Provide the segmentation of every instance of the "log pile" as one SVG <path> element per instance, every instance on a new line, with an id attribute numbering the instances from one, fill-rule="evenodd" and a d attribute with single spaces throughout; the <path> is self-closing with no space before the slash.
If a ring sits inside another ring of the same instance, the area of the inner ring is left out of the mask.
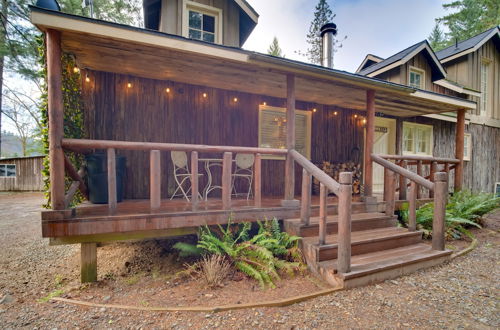
<path id="1" fill-rule="evenodd" d="M 360 194 L 362 175 L 361 164 L 353 162 L 339 163 L 331 163 L 324 160 L 322 164 L 317 164 L 317 166 L 334 179 L 338 181 L 339 179 L 339 174 L 342 172 L 352 172 L 353 178 L 353 194 L 358 195 Z M 313 181 L 313 194 L 319 194 L 319 181 L 315 179 Z"/>

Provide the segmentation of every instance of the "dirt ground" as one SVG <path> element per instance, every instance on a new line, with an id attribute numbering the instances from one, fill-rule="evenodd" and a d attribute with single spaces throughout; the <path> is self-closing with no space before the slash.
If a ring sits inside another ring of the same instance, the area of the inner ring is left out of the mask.
<path id="1" fill-rule="evenodd" d="M 37 193 L 0 194 L 0 328 L 53 329 L 79 328 L 150 329 L 266 328 L 291 329 L 328 328 L 447 328 L 500 329 L 499 297 L 500 257 L 499 243 L 500 211 L 490 216 L 483 230 L 473 230 L 479 241 L 479 247 L 466 256 L 460 257 L 446 264 L 376 285 L 342 291 L 283 308 L 261 308 L 215 313 L 125 311 L 108 308 L 80 307 L 57 302 L 43 302 L 50 294 L 106 304 L 121 304 L 145 306 L 214 305 L 272 299 L 320 290 L 325 286 L 311 276 L 300 276 L 280 282 L 276 289 L 262 290 L 251 281 L 230 279 L 222 289 L 208 290 L 195 281 L 184 282 L 173 280 L 173 276 L 181 267 L 171 254 L 166 253 L 170 244 L 163 241 L 109 245 L 99 248 L 99 283 L 82 287 L 78 285 L 79 267 L 79 246 L 48 246 L 48 241 L 41 238 L 39 214 L 43 196 Z M 465 243 L 448 242 L 447 247 L 463 247 Z"/>

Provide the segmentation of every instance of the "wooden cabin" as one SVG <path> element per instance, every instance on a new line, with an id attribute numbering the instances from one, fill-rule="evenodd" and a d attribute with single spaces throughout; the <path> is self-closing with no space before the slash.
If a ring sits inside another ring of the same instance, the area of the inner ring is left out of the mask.
<path id="1" fill-rule="evenodd" d="M 44 191 L 44 183 L 42 169 L 43 171 L 43 162 L 44 156 L 33 156 L 29 157 L 24 157 L 4 158 L 0 159 L 0 191 Z"/>
<path id="2" fill-rule="evenodd" d="M 468 111 L 466 117 L 464 163 L 464 187 L 470 190 L 494 193 L 494 183 L 500 181 L 500 29 L 495 27 L 469 39 L 457 43 L 435 54 L 426 41 L 420 42 L 385 59 L 368 54 L 358 69 L 359 74 L 438 93 L 475 101 L 478 106 Z M 453 150 L 448 147 L 455 144 L 456 113 L 442 113 L 406 118 L 393 124 L 402 131 L 403 137 L 396 146 L 399 154 L 410 155 L 420 154 L 441 157 L 453 157 Z M 418 131 L 426 147 L 420 150 L 414 146 L 415 142 L 414 135 Z M 384 148 L 384 146 L 375 146 L 375 148 Z"/>
<path id="3" fill-rule="evenodd" d="M 275 217 L 283 221 L 285 229 L 304 237 L 302 247 L 311 270 L 318 273 L 331 283 L 349 287 L 393 277 L 447 260 L 451 252 L 444 249 L 444 207 L 446 203 L 448 174 L 454 172 L 454 189 L 461 189 L 463 165 L 462 161 L 465 111 L 476 108 L 476 102 L 328 68 L 244 50 L 224 44 L 226 24 L 236 24 L 240 46 L 257 16 L 245 1 L 184 1 L 195 7 L 174 7 L 175 1 L 145 1 L 146 25 L 160 30 L 143 29 L 32 7 L 31 20 L 45 35 L 47 51 L 50 150 L 51 210 L 42 212 L 42 233 L 53 244 L 82 244 L 82 281 L 96 280 L 96 248 L 98 242 L 165 237 L 197 232 L 199 226 L 226 223 L 230 217 L 236 222 Z M 383 130 L 376 125 L 378 118 L 394 120 L 448 112 L 457 112 L 456 146 L 447 146 L 458 156 L 447 158 L 413 155 L 397 155 L 394 148 L 375 153 L 374 144 Z M 68 139 L 63 133 L 61 82 L 61 57 L 63 53 L 73 55 L 82 73 L 82 98 L 85 108 L 86 139 Z M 71 153 L 88 154 L 96 151 L 106 152 L 107 203 L 98 205 L 87 202 L 70 209 L 67 202 L 77 188 L 86 194 L 88 189 L 82 177 L 65 156 Z M 416 230 L 414 209 L 425 198 L 433 198 L 436 204 L 435 227 L 432 247 L 422 243 L 420 232 Z M 192 28 L 200 27 L 201 16 L 217 13 L 222 26 L 217 37 L 208 41 L 199 40 L 200 34 L 184 35 L 179 33 L 191 11 L 197 20 Z M 251 191 L 243 196 L 233 196 L 234 191 L 247 193 L 249 183 L 233 183 L 238 157 L 251 161 Z M 189 171 L 184 177 L 189 183 L 184 196 L 173 198 L 177 188 L 174 164 L 178 159 Z M 407 199 L 410 204 L 410 229 L 396 228 L 394 209 Z M 117 155 L 126 157 L 126 175 L 123 181 L 116 171 Z M 177 13 L 177 30 L 168 30 L 163 16 Z M 412 166 L 431 169 L 429 176 L 409 171 Z M 124 191 L 124 201 L 117 203 L 117 189 L 122 184 Z M 74 181 L 66 193 L 64 184 L 65 174 Z M 384 173 L 381 182 L 374 181 L 376 170 Z M 416 198 L 420 186 L 426 193 Z M 199 5 L 205 11 L 195 13 Z M 207 196 L 207 187 L 215 189 Z"/>

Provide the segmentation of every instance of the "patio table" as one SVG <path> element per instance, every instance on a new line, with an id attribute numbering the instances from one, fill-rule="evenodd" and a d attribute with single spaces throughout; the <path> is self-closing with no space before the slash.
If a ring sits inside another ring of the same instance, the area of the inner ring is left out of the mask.
<path id="1" fill-rule="evenodd" d="M 213 167 L 218 167 L 222 168 L 223 159 L 221 158 L 201 158 L 197 161 L 204 163 L 204 167 L 207 174 L 207 183 L 204 189 L 203 196 L 205 201 L 209 200 L 208 199 L 208 194 L 212 191 L 216 189 L 221 189 L 222 191 L 222 186 L 220 185 L 213 185 L 213 179 L 211 169 Z M 234 158 L 231 162 L 235 162 Z"/>

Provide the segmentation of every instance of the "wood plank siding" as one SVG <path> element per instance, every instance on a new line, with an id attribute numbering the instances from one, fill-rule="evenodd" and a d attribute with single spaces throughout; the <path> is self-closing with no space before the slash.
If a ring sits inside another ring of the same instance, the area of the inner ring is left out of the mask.
<path id="1" fill-rule="evenodd" d="M 265 102 L 269 106 L 286 108 L 286 99 L 219 89 L 168 81 L 163 81 L 97 71 L 89 71 L 90 83 L 83 82 L 83 96 L 85 107 L 85 121 L 87 138 L 94 139 L 181 143 L 256 147 L 258 143 L 258 128 L 259 106 Z M 311 158 L 314 163 L 320 163 L 325 160 L 335 163 L 351 161 L 361 162 L 361 153 L 363 149 L 363 135 L 362 112 L 297 100 L 296 109 L 310 111 L 317 109 L 312 115 L 311 144 Z M 149 198 L 149 153 L 145 152 L 117 150 L 117 153 L 127 157 L 127 176 L 125 186 L 125 198 Z M 262 191 L 263 195 L 282 196 L 284 192 L 284 160 L 263 159 L 262 164 Z M 163 199 L 173 193 L 174 185 L 172 164 L 169 153 L 161 152 L 162 180 L 161 186 Z M 301 169 L 296 165 L 295 191 L 299 192 L 301 184 Z M 220 184 L 220 171 L 215 170 L 214 181 Z M 200 178 L 200 189 L 204 188 L 206 176 Z M 208 156 L 222 158 L 222 155 L 207 155 L 199 154 L 199 159 Z M 200 173 L 204 173 L 203 164 L 199 164 Z"/>
<path id="2" fill-rule="evenodd" d="M 42 172 L 43 166 L 43 155 L 38 157 L 11 158 L 9 159 L 0 159 L 0 164 L 6 164 L 10 165 L 12 164 L 16 166 L 16 177 L 0 177 L 0 191 L 42 191 L 44 187 Z"/>

